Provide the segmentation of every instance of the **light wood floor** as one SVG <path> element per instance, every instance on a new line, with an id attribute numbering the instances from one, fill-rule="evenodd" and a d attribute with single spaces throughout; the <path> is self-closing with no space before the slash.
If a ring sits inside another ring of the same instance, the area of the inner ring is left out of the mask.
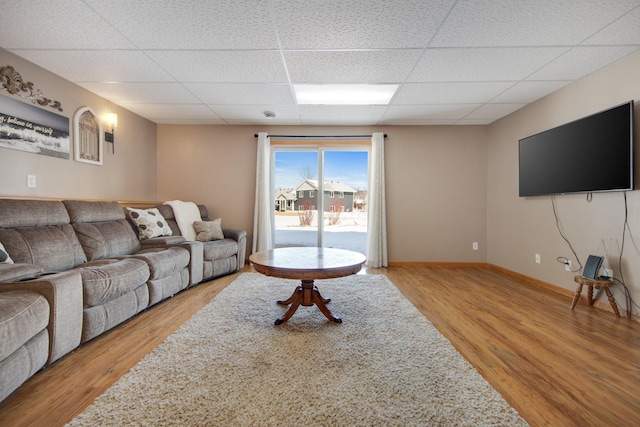
<path id="1" fill-rule="evenodd" d="M 574 312 L 569 309 L 571 298 L 490 267 L 410 265 L 399 265 L 384 269 L 369 270 L 368 274 L 384 274 L 393 282 L 532 426 L 636 426 L 640 421 L 640 323 L 616 317 L 612 313 L 579 303 Z M 0 426 L 45 426 L 60 425 L 71 419 L 173 331 L 208 302 L 239 274 L 234 274 L 187 290 L 137 316 L 132 320 L 93 340 L 37 374 L 0 404 Z"/>

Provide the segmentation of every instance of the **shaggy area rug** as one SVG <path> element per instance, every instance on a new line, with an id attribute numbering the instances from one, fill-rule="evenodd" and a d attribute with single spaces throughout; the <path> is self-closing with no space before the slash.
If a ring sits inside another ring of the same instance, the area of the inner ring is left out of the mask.
<path id="1" fill-rule="evenodd" d="M 164 426 L 523 426 L 527 424 L 420 312 L 408 301 L 386 277 L 379 275 L 359 275 L 315 282 L 324 298 L 333 298 L 328 306 L 343 324 L 330 323 L 315 306 L 301 307 L 287 323 L 274 327 L 274 320 L 287 310 L 275 302 L 289 297 L 299 282 L 268 277 L 255 273 L 244 273 L 128 372 L 68 425 L 75 426 L 113 425 Z"/>

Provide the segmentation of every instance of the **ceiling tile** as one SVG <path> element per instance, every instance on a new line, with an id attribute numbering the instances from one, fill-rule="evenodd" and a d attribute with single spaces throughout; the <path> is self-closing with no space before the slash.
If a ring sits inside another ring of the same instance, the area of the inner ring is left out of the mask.
<path id="1" fill-rule="evenodd" d="M 348 124 L 363 125 L 375 124 L 379 121 L 387 107 L 385 106 L 337 106 L 315 105 L 301 105 L 299 108 L 300 116 L 303 124 L 308 125 Z"/>
<path id="2" fill-rule="evenodd" d="M 494 103 L 531 103 L 571 83 L 571 81 L 524 81 L 514 85 L 490 101 Z"/>
<path id="3" fill-rule="evenodd" d="M 523 79 L 535 70 L 541 67 L 560 55 L 568 49 L 565 48 L 495 48 L 473 49 L 466 48 L 458 49 L 431 49 L 427 50 L 410 76 L 408 82 L 432 82 L 475 81 L 515 81 Z"/>
<path id="4" fill-rule="evenodd" d="M 224 123 L 211 109 L 204 105 L 172 104 L 120 104 L 125 108 L 137 114 L 144 116 L 157 123 L 161 123 L 165 120 L 207 120 L 215 122 Z"/>
<path id="5" fill-rule="evenodd" d="M 153 0 L 84 0 L 140 49 L 273 49 L 278 47 L 276 34 L 272 26 L 269 10 L 269 2 L 258 0 L 230 1 L 218 0 L 163 1 Z"/>
<path id="6" fill-rule="evenodd" d="M 288 51 L 284 53 L 287 65 L 292 83 L 403 83 L 422 53 L 422 50 L 415 49 L 411 50 L 403 49 L 401 50 L 368 50 L 346 51 Z"/>
<path id="7" fill-rule="evenodd" d="M 529 46 L 567 46 L 577 44 L 598 31 L 638 4 L 636 0 L 606 0 L 586 3 L 582 0 L 528 0 L 514 1 L 473 0 L 457 2 L 455 6 L 435 36 L 430 46 L 434 47 Z"/>
<path id="8" fill-rule="evenodd" d="M 198 98 L 191 93 L 180 83 L 101 83 L 90 82 L 86 83 L 79 83 L 82 87 L 117 104 L 124 103 L 131 104 L 140 103 L 144 104 L 155 103 L 165 104 L 169 103 L 180 104 L 191 104 L 199 102 Z"/>
<path id="9" fill-rule="evenodd" d="M 283 49 L 320 49 L 403 48 L 426 47 L 454 2 L 453 0 L 406 0 L 401 2 L 384 0 L 365 0 L 355 1 L 333 0 L 320 0 L 305 2 L 296 2 L 285 0 L 273 0 L 273 12 Z"/>
<path id="10" fill-rule="evenodd" d="M 464 117 L 464 119 L 473 120 L 491 119 L 494 120 L 498 119 L 518 110 L 527 104 L 486 104 L 480 107 Z"/>
<path id="11" fill-rule="evenodd" d="M 210 108 L 226 121 L 233 120 L 260 120 L 265 119 L 265 123 L 274 122 L 284 120 L 299 120 L 298 111 L 296 105 L 285 105 L 275 106 L 271 104 L 269 105 L 209 105 Z M 276 118 L 265 118 L 264 111 L 270 111 L 276 114 Z"/>
<path id="12" fill-rule="evenodd" d="M 91 50 L 87 51 L 79 50 L 13 50 L 16 54 L 44 68 L 69 80 L 76 82 L 136 82 L 140 81 L 155 82 L 161 81 L 168 82 L 175 80 L 163 70 L 143 53 L 138 51 L 118 50 L 109 50 L 105 51 Z"/>
<path id="13" fill-rule="evenodd" d="M 421 126 L 444 125 L 452 125 L 456 124 L 459 120 L 441 119 L 419 119 L 415 120 L 411 119 L 406 119 L 395 119 L 391 120 L 383 119 L 379 122 L 379 125 L 408 126 Z"/>
<path id="14" fill-rule="evenodd" d="M 48 0 L 23 0 L 2 3 L 2 25 L 0 25 L 0 38 L 4 49 L 130 49 L 135 47 L 132 43 L 110 26 L 94 11 L 82 1 L 77 0 L 52 1 Z"/>
<path id="15" fill-rule="evenodd" d="M 582 42 L 583 45 L 596 45 L 631 44 L 640 45 L 640 5 L 591 37 Z"/>
<path id="16" fill-rule="evenodd" d="M 476 109 L 482 104 L 447 104 L 445 105 L 411 105 L 389 106 L 383 117 L 383 121 L 404 120 L 457 120 L 466 116 Z"/>
<path id="17" fill-rule="evenodd" d="M 638 46 L 625 46 L 619 47 L 609 46 L 595 47 L 575 47 L 549 64 L 529 76 L 526 80 L 575 80 L 583 77 L 621 58 L 638 49 Z"/>
<path id="18" fill-rule="evenodd" d="M 241 50 L 237 51 L 225 50 L 191 50 L 185 51 L 162 50 L 158 51 L 145 51 L 148 55 L 170 74 L 178 80 L 185 82 L 236 82 L 259 83 L 263 82 L 288 83 L 287 76 L 280 52 L 276 50 Z"/>
<path id="19" fill-rule="evenodd" d="M 200 99 L 205 103 L 210 104 L 230 104 L 234 105 L 245 104 L 252 104 L 263 105 L 267 104 L 278 105 L 294 105 L 294 99 L 289 84 L 245 84 L 233 83 L 225 84 L 203 83 L 185 83 L 185 86 Z"/>
<path id="20" fill-rule="evenodd" d="M 472 103 L 482 103 L 487 102 L 513 85 L 515 82 L 459 82 L 457 83 L 409 83 L 402 86 L 398 91 L 392 101 L 392 105 L 413 104 L 449 104 Z"/>

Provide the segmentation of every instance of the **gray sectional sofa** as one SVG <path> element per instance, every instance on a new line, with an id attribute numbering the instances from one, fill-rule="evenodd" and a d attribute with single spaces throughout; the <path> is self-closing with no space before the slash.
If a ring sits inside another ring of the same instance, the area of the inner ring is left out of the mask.
<path id="1" fill-rule="evenodd" d="M 126 214 L 125 208 L 115 202 L 0 199 L 0 242 L 13 263 L 0 262 L 0 401 L 45 365 L 60 358 L 81 344 L 103 333 L 138 313 L 188 287 L 209 279 L 238 271 L 245 264 L 246 236 L 244 230 L 224 229 L 224 238 L 213 241 L 187 241 L 180 235 L 169 205 L 158 206 L 173 231 L 172 235 L 143 239 L 139 239 L 136 226 Z M 207 207 L 199 206 L 203 221 L 208 219 Z"/>

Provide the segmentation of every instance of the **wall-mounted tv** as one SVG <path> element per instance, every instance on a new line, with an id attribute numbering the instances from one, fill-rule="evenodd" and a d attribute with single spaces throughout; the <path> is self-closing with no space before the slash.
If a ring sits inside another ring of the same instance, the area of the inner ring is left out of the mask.
<path id="1" fill-rule="evenodd" d="M 519 193 L 520 197 L 554 194 L 633 190 L 633 117 L 634 102 L 630 101 L 625 103 L 549 130 L 519 140 Z"/>

